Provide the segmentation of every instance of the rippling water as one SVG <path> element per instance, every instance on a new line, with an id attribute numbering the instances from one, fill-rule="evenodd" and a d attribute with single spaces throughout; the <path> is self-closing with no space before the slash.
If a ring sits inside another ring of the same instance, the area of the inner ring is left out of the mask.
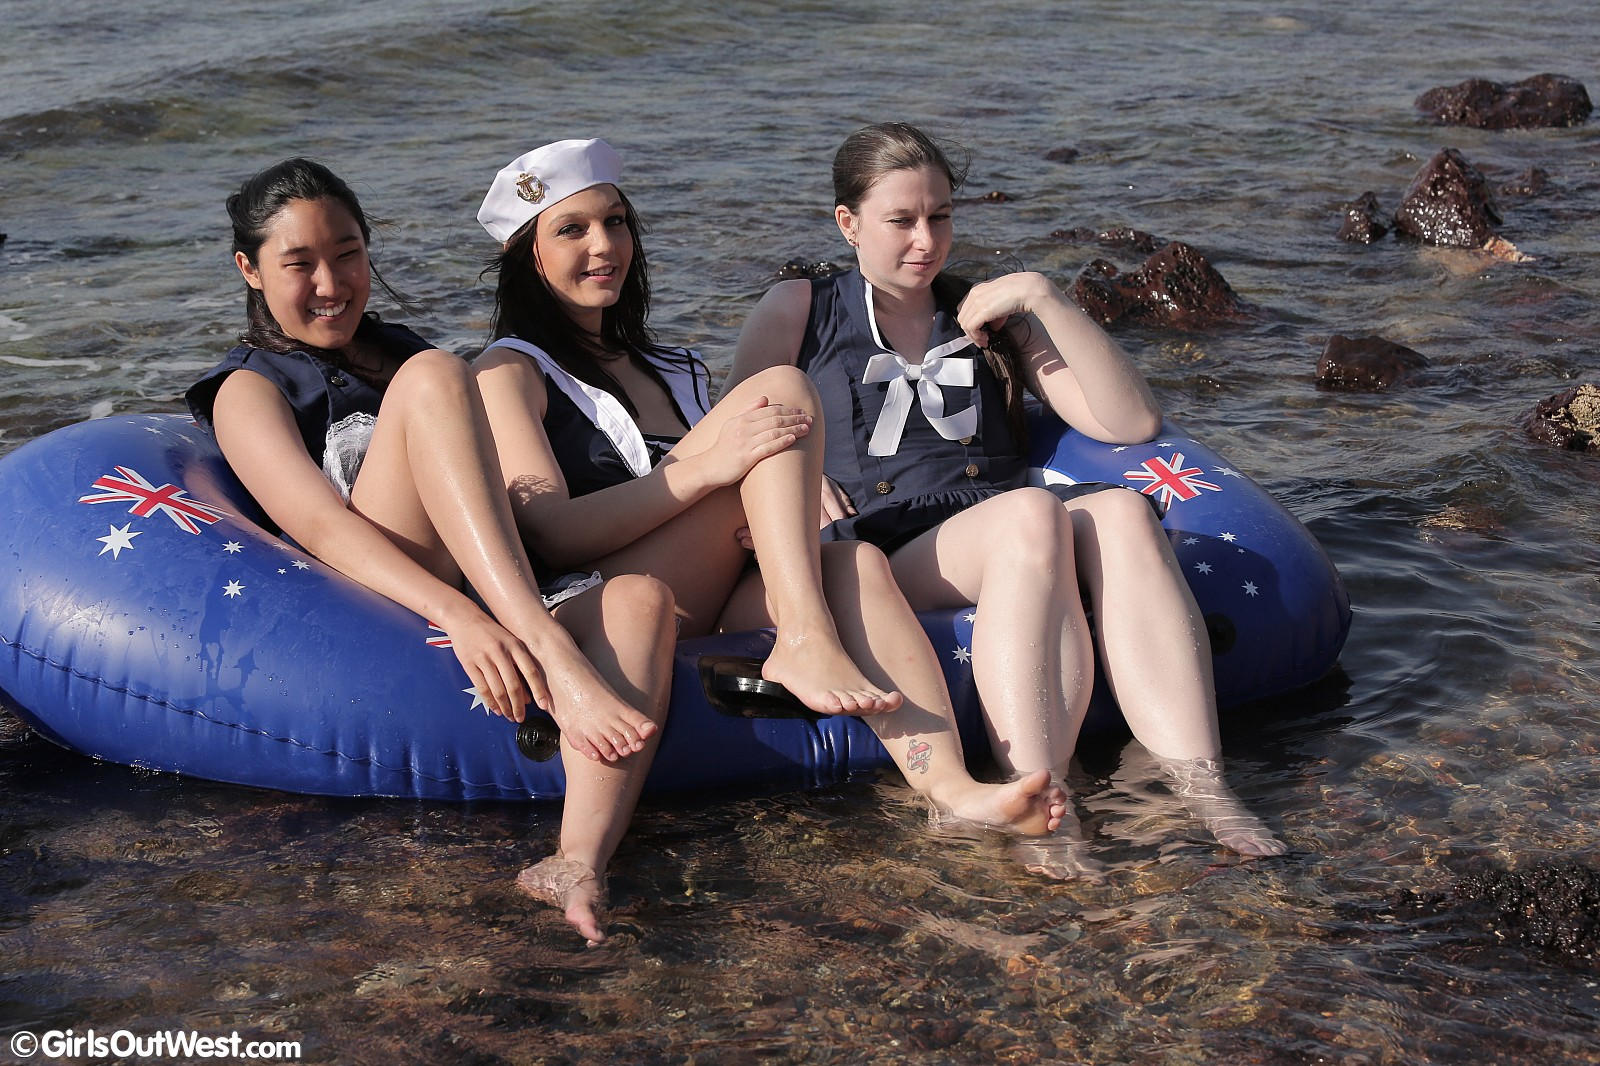
<path id="1" fill-rule="evenodd" d="M 0 452 L 65 423 L 118 411 L 168 410 L 240 327 L 240 284 L 228 261 L 222 199 L 246 174 L 289 153 L 325 158 L 390 222 L 377 256 L 387 275 L 429 307 L 416 323 L 441 344 L 467 350 L 484 339 L 490 300 L 476 277 L 489 247 L 472 216 L 488 179 L 507 158 L 548 138 L 604 134 L 626 155 L 629 191 L 648 219 L 662 336 L 698 345 L 725 367 L 739 323 L 784 260 L 844 257 L 828 219 L 827 158 L 849 129 L 891 116 L 919 122 L 974 149 L 970 192 L 1005 191 L 1011 202 L 961 208 L 959 256 L 1042 268 L 1067 284 L 1101 248 L 1056 242 L 1052 229 L 1125 224 L 1198 245 L 1258 314 L 1209 332 L 1123 331 L 1171 414 L 1267 486 L 1311 527 L 1345 574 L 1356 620 L 1338 675 L 1316 689 L 1229 720 L 1225 737 L 1241 788 L 1297 849 L 1283 861 L 1239 863 L 1199 840 L 1133 748 L 1084 751 L 1080 798 L 1105 882 L 1042 884 L 1008 863 L 998 842 L 930 837 L 903 785 L 873 781 L 816 794 L 647 806 L 618 859 L 612 945 L 586 952 L 553 914 L 528 908 L 508 887 L 512 872 L 551 846 L 555 810 L 342 802 L 245 791 L 98 765 L 52 748 L 0 712 L 0 1030 L 184 1028 L 303 1039 L 308 1062 L 575 1062 L 1600 1062 L 1595 962 L 1553 958 L 1469 922 L 1407 913 L 1398 893 L 1446 893 L 1465 870 L 1594 857 L 1600 810 L 1596 461 L 1526 442 L 1516 422 L 1537 400 L 1600 373 L 1600 119 L 1573 130 L 1495 133 L 1424 126 L 1411 101 L 1432 85 L 1558 71 L 1599 90 L 1600 33 L 1587 4 L 1558 0 L 1526 12 L 1484 1 L 1308 4 L 753 3 L 716 15 L 686 3 L 497 7 L 465 2 L 158 4 L 9 0 L 0 48 Z M 1537 164 L 1552 177 L 1544 195 L 1503 199 L 1504 234 L 1537 261 L 1513 267 L 1465 253 L 1337 243 L 1338 206 L 1370 188 L 1391 211 L 1421 160 L 1456 146 L 1497 185 Z M 1372 332 L 1421 350 L 1434 364 L 1415 384 L 1387 394 L 1320 393 L 1311 378 L 1327 335 Z"/>

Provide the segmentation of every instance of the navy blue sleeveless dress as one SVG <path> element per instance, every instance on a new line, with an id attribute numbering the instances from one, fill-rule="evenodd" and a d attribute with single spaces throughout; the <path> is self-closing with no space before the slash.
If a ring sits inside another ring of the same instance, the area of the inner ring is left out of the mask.
<path id="1" fill-rule="evenodd" d="M 883 343 L 875 323 L 868 283 L 857 270 L 811 281 L 813 305 L 796 363 L 817 385 L 823 404 L 826 436 L 825 471 L 849 496 L 858 512 L 823 529 L 824 540 L 862 539 L 890 552 L 976 503 L 1027 484 L 1027 462 L 1007 423 L 1003 391 L 977 346 L 965 337 L 952 307 L 938 307 L 923 362 L 909 366 Z M 1100 482 L 1049 487 L 1064 500 L 1110 487 Z"/>

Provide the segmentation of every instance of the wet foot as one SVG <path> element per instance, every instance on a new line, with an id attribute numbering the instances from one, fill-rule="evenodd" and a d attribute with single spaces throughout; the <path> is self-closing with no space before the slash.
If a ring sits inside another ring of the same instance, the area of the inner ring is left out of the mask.
<path id="1" fill-rule="evenodd" d="M 898 690 L 881 688 L 867 680 L 836 641 L 812 636 L 790 637 L 781 632 L 773 650 L 762 666 L 762 678 L 782 685 L 807 708 L 820 714 L 861 716 L 892 712 L 904 702 Z"/>
<path id="2" fill-rule="evenodd" d="M 1211 759 L 1178 760 L 1158 758 L 1158 763 L 1173 782 L 1173 791 L 1193 816 L 1225 846 L 1242 855 L 1261 857 L 1282 855 L 1288 851 L 1287 845 L 1273 835 L 1263 822 L 1248 811 L 1225 781 L 1220 760 Z"/>
<path id="3" fill-rule="evenodd" d="M 584 757 L 596 761 L 614 762 L 643 750 L 648 739 L 658 731 L 656 723 L 621 700 L 574 646 L 569 655 L 540 657 L 552 696 L 549 712 L 560 728 L 562 739 Z"/>
<path id="4" fill-rule="evenodd" d="M 1041 769 L 1008 783 L 988 784 L 972 781 L 956 793 L 940 796 L 934 819 L 936 825 L 945 826 L 957 821 L 1024 836 L 1042 836 L 1055 832 L 1069 815 L 1069 796 L 1051 781 L 1049 770 Z"/>
<path id="5" fill-rule="evenodd" d="M 1074 880 L 1095 883 L 1103 882 L 1106 876 L 1104 866 L 1090 855 L 1088 842 L 1064 833 L 1048 838 L 1019 840 L 1011 843 L 1011 856 L 1029 872 L 1061 881 Z"/>
<path id="6" fill-rule="evenodd" d="M 515 880 L 517 888 L 535 899 L 561 909 L 566 919 L 592 946 L 604 941 L 605 936 L 599 925 L 597 912 L 604 902 L 604 888 L 600 876 L 587 865 L 564 857 L 557 853 L 521 871 Z"/>

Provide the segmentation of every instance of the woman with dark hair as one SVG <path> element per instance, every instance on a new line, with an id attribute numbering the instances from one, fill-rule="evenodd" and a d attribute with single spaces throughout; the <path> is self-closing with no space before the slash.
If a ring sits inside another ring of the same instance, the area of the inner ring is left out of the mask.
<path id="1" fill-rule="evenodd" d="M 596 919 L 606 865 L 626 828 L 667 711 L 674 635 L 672 593 L 659 581 L 632 575 L 604 582 L 596 575 L 558 575 L 541 589 L 494 473 L 499 465 L 481 401 L 465 362 L 366 310 L 372 279 L 367 218 L 349 186 L 317 162 L 293 158 L 256 174 L 228 199 L 235 263 L 246 285 L 248 327 L 241 343 L 187 392 L 196 421 L 211 430 L 231 468 L 281 532 L 329 566 L 438 624 L 489 710 L 520 722 L 530 699 L 559 724 L 567 788 L 559 854 L 518 881 L 546 886 L 557 872 L 568 921 L 592 941 L 604 938 Z"/>
<path id="2" fill-rule="evenodd" d="M 621 160 L 602 140 L 565 140 L 525 153 L 497 174 L 477 218 L 502 248 L 487 271 L 498 274 L 493 339 L 475 366 L 518 525 L 533 555 L 557 566 L 617 575 L 646 573 L 671 587 L 685 637 L 776 624 L 776 646 L 761 671 L 817 713 L 865 715 L 901 769 L 942 815 L 1034 835 L 1057 827 L 1065 799 L 1042 772 L 1003 786 L 975 783 L 965 769 L 950 702 L 932 647 L 896 587 L 881 551 L 864 544 L 819 545 L 816 536 L 822 448 L 815 390 L 803 374 L 788 366 L 759 374 L 709 405 L 706 368 L 692 351 L 662 347 L 647 328 L 649 289 L 637 218 L 619 187 Z"/>
<path id="3" fill-rule="evenodd" d="M 1023 389 L 1029 389 L 1072 426 L 1100 441 L 1132 444 L 1154 438 L 1163 416 L 1130 357 L 1043 275 L 1017 272 L 972 286 L 943 271 L 952 243 L 953 194 L 963 177 L 940 147 L 914 126 L 889 122 L 858 130 L 840 147 L 833 164 L 837 226 L 858 255 L 858 269 L 824 279 L 783 281 L 764 296 L 741 334 L 730 387 L 780 367 L 797 366 L 818 383 L 827 429 L 826 538 L 862 538 L 884 548 L 908 601 L 916 610 L 977 604 L 971 659 L 995 755 L 1011 773 L 1065 775 L 1091 695 L 1095 667 L 1087 595 L 1108 681 L 1134 733 L 1168 770 L 1190 810 L 1228 847 L 1250 855 L 1281 854 L 1286 848 L 1234 798 L 1223 778 L 1207 632 L 1148 497 L 1103 484 L 1027 488 Z"/>

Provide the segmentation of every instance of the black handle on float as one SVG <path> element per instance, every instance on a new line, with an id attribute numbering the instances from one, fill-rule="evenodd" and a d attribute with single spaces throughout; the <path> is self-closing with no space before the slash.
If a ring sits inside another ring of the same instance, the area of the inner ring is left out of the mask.
<path id="1" fill-rule="evenodd" d="M 732 717 L 749 718 L 806 718 L 815 720 L 826 717 L 805 707 L 784 686 L 761 677 L 762 659 L 744 656 L 718 656 L 706 655 L 699 658 L 698 665 L 701 687 L 710 706 L 719 713 Z"/>
<path id="2" fill-rule="evenodd" d="M 558 754 L 561 734 L 558 726 L 551 717 L 530 707 L 526 718 L 518 727 L 516 735 L 516 745 L 524 756 L 535 762 L 545 762 Z"/>

